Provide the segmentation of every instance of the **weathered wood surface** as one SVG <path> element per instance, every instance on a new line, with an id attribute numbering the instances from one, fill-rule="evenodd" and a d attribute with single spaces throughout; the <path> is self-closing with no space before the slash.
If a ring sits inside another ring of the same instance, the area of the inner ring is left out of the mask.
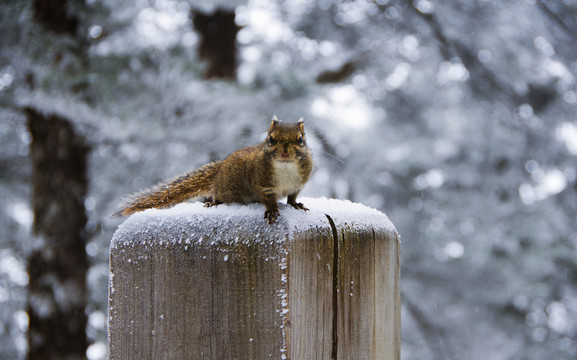
<path id="1" fill-rule="evenodd" d="M 121 225 L 113 238 L 110 251 L 109 324 L 109 359 L 372 359 L 400 360 L 400 245 L 395 228 L 384 214 L 350 202 L 321 199 L 303 199 L 311 211 L 307 213 L 283 207 L 278 223 L 269 226 L 262 218 L 263 206 L 220 206 L 215 209 L 202 208 L 201 204 L 183 204 L 168 210 L 154 210 L 134 215 Z"/>

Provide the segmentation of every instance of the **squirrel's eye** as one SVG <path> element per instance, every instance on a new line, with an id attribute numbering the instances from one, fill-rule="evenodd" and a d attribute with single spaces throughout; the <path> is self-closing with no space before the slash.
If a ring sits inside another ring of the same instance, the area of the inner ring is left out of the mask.
<path id="1" fill-rule="evenodd" d="M 268 144 L 270 145 L 274 145 L 275 143 L 275 141 L 272 135 L 271 135 L 268 140 Z"/>
<path id="2" fill-rule="evenodd" d="M 304 140 L 302 136 L 298 138 L 298 143 L 300 146 L 304 146 Z"/>

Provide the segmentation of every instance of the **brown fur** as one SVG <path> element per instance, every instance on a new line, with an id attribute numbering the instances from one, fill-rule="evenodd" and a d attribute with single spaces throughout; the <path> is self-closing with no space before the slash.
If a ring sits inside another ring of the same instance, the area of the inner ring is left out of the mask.
<path id="1" fill-rule="evenodd" d="M 166 208 L 182 202 L 197 198 L 207 198 L 207 206 L 213 206 L 223 203 L 239 203 L 243 204 L 259 202 L 266 206 L 265 217 L 270 223 L 275 221 L 279 214 L 277 200 L 287 195 L 287 203 L 298 209 L 308 210 L 300 203 L 296 203 L 296 197 L 309 178 L 312 171 L 312 155 L 305 141 L 304 125 L 301 118 L 297 124 L 282 124 L 275 117 L 271 123 L 267 139 L 259 145 L 243 148 L 231 154 L 224 160 L 210 163 L 188 173 L 128 198 L 125 207 L 115 214 L 125 216 L 150 208 Z"/>
<path id="2" fill-rule="evenodd" d="M 211 185 L 223 161 L 217 161 L 205 165 L 191 172 L 182 175 L 155 186 L 142 192 L 128 196 L 124 200 L 125 204 L 123 208 L 114 215 L 118 216 L 127 216 L 137 212 L 152 208 L 167 208 L 182 202 L 201 197 L 211 197 Z"/>

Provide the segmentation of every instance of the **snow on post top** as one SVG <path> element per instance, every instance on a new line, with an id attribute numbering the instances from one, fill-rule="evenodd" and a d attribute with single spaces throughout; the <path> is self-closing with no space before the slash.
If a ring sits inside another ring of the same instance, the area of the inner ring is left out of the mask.
<path id="1" fill-rule="evenodd" d="M 120 244 L 128 245 L 135 242 L 160 243 L 171 241 L 185 244 L 206 239 L 234 239 L 234 241 L 243 241 L 239 236 L 250 233 L 266 242 L 273 241 L 281 242 L 286 240 L 289 235 L 296 232 L 302 232 L 312 229 L 325 229 L 330 226 L 327 215 L 332 219 L 337 227 L 351 225 L 357 228 L 396 233 L 396 229 L 386 215 L 379 211 L 361 204 L 343 200 L 320 198 L 299 198 L 310 211 L 297 210 L 288 205 L 279 203 L 280 216 L 276 223 L 270 224 L 263 218 L 265 207 L 260 204 L 241 205 L 237 204 L 222 204 L 216 207 L 205 208 L 201 202 L 180 204 L 168 209 L 150 209 L 132 215 L 120 226 L 114 235 L 111 244 L 112 249 Z"/>

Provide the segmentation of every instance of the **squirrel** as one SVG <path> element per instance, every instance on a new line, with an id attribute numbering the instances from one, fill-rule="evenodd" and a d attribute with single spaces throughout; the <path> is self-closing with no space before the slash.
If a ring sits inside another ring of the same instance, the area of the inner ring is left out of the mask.
<path id="1" fill-rule="evenodd" d="M 259 202 L 265 206 L 264 218 L 271 224 L 280 216 L 277 200 L 286 196 L 288 204 L 297 209 L 308 210 L 303 204 L 296 201 L 297 196 L 310 177 L 313 167 L 312 155 L 305 139 L 304 122 L 302 118 L 295 124 L 283 124 L 275 115 L 272 119 L 266 140 L 261 144 L 237 150 L 223 160 L 212 162 L 192 171 L 157 185 L 152 188 L 130 196 L 126 199 L 122 209 L 115 213 L 116 216 L 126 216 L 150 208 L 167 208 L 179 203 L 202 197 L 206 207 L 216 206 L 223 203 L 238 203 L 245 204 Z"/>

